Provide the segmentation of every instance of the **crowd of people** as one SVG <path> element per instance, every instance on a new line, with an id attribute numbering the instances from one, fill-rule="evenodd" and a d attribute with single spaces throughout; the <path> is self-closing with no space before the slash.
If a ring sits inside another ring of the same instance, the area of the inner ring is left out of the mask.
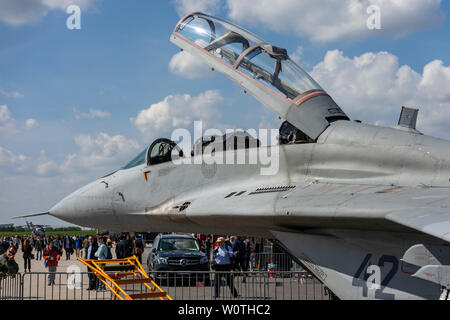
<path id="1" fill-rule="evenodd" d="M 15 274 L 19 272 L 19 267 L 14 259 L 15 254 L 21 250 L 24 260 L 24 272 L 31 272 L 31 260 L 44 260 L 44 264 L 48 271 L 48 286 L 53 285 L 55 281 L 55 273 L 60 259 L 64 255 L 66 260 L 70 260 L 73 253 L 76 258 L 95 259 L 101 260 L 115 258 L 119 259 L 135 255 L 142 265 L 142 256 L 145 246 L 144 242 L 140 236 L 131 237 L 129 233 L 123 233 L 111 240 L 111 236 L 96 235 L 82 236 L 51 236 L 42 238 L 38 236 L 20 237 L 3 237 L 0 241 L 0 277 L 9 274 Z M 237 298 L 238 294 L 234 285 L 233 274 L 225 271 L 243 271 L 243 282 L 246 282 L 246 271 L 252 271 L 257 264 L 256 253 L 261 252 L 261 240 L 248 237 L 239 237 L 235 236 L 225 237 L 199 234 L 195 235 L 211 263 L 211 268 L 215 271 L 214 292 L 216 299 L 220 294 L 220 285 L 224 279 L 233 296 Z M 104 291 L 106 286 L 88 269 L 89 285 L 88 290 Z M 115 243 L 114 249 L 115 257 L 113 257 L 113 243 Z"/>
<path id="2" fill-rule="evenodd" d="M 119 259 L 134 255 L 136 255 L 141 263 L 144 249 L 144 243 L 140 236 L 136 235 L 132 240 L 129 233 L 124 233 L 117 239 L 111 239 L 110 235 L 104 236 L 100 235 L 92 236 L 51 236 L 45 237 L 35 236 L 19 237 L 21 236 L 9 237 L 2 237 L 0 240 L 0 277 L 17 274 L 20 268 L 15 259 L 15 255 L 21 251 L 23 255 L 24 265 L 24 272 L 31 272 L 31 260 L 43 261 L 44 265 L 48 270 L 49 274 L 48 281 L 49 286 L 55 284 L 55 273 L 59 262 L 63 255 L 66 260 L 70 260 L 73 254 L 75 258 L 100 259 L 113 259 L 113 240 L 115 240 L 115 257 Z M 104 285 L 100 284 L 97 278 L 90 274 L 90 290 L 95 289 L 104 290 Z"/>
<path id="3" fill-rule="evenodd" d="M 256 252 L 256 247 L 253 238 L 247 237 L 248 238 L 233 236 L 228 238 L 217 236 L 208 235 L 203 240 L 201 235 L 197 235 L 197 238 L 205 249 L 206 255 L 210 258 L 211 264 L 211 268 L 216 271 L 214 279 L 214 298 L 220 298 L 220 288 L 223 278 L 230 290 L 232 296 L 235 298 L 239 296 L 234 284 L 234 275 L 228 271 L 244 271 L 243 276 L 243 282 L 246 282 L 246 272 L 253 267 L 253 258 Z"/>
<path id="4" fill-rule="evenodd" d="M 213 263 L 215 258 L 213 254 L 215 249 L 219 247 L 218 239 L 222 237 L 226 247 L 230 247 L 233 254 L 231 258 L 232 270 L 251 271 L 256 267 L 258 267 L 257 253 L 262 253 L 262 243 L 261 239 L 257 239 L 250 237 L 240 237 L 234 236 L 224 237 L 217 235 L 196 235 L 196 237 L 199 241 L 201 245 L 205 250 L 206 254 Z"/>

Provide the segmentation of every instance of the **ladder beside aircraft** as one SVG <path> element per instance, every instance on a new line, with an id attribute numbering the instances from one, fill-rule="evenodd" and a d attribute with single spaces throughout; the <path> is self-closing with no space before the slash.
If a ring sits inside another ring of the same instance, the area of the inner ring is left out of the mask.
<path id="1" fill-rule="evenodd" d="M 152 298 L 158 298 L 161 300 L 174 300 L 149 277 L 136 257 L 132 256 L 127 258 L 102 260 L 86 259 L 78 258 L 78 260 L 87 266 L 98 278 L 114 295 L 114 300 L 128 300 Z M 131 284 L 143 284 L 146 288 L 148 292 L 136 294 L 128 294 L 126 291 L 126 286 Z"/>

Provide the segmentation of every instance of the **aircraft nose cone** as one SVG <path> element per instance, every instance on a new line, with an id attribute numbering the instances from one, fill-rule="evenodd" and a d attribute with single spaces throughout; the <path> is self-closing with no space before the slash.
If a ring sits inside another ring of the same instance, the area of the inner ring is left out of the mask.
<path id="1" fill-rule="evenodd" d="M 77 204 L 76 197 L 70 196 L 57 203 L 52 209 L 51 207 L 50 211 L 49 211 L 51 215 L 67 222 L 74 223 L 75 223 L 76 218 L 77 214 L 76 214 L 78 210 L 76 204 Z"/>
<path id="2" fill-rule="evenodd" d="M 99 227 L 112 222 L 114 217 L 112 206 L 112 193 L 102 184 L 96 181 L 81 188 L 62 200 L 49 210 L 51 215 L 62 220 L 76 225 L 88 227 Z"/>

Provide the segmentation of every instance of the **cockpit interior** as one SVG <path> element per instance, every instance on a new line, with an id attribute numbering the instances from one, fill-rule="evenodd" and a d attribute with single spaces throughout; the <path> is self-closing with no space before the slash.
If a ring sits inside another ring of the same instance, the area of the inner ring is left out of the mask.
<path id="1" fill-rule="evenodd" d="M 295 144 L 314 143 L 314 140 L 308 136 L 288 121 L 284 121 L 280 127 L 279 130 L 279 144 L 281 145 L 295 143 Z"/>
<path id="2" fill-rule="evenodd" d="M 190 155 L 193 156 L 208 152 L 212 153 L 216 151 L 246 149 L 258 147 L 261 145 L 260 141 L 244 131 L 238 131 L 232 134 L 226 134 L 222 136 L 206 136 L 199 139 L 195 143 Z M 127 164 L 120 169 L 122 170 L 129 169 L 144 164 L 151 166 L 167 162 L 184 157 L 183 151 L 174 141 L 164 138 L 158 138 L 149 147 L 145 149 Z"/>
<path id="3" fill-rule="evenodd" d="M 245 131 L 238 131 L 231 134 L 204 136 L 196 141 L 190 156 L 194 156 L 210 152 L 214 152 L 218 150 L 235 150 L 242 149 L 257 148 L 261 146 L 260 140 L 254 137 Z M 127 164 L 120 169 L 122 170 L 129 169 L 144 164 L 151 166 L 167 162 L 184 156 L 183 150 L 173 141 L 165 138 L 158 138 L 149 147 L 145 149 Z M 279 145 L 290 144 L 314 143 L 314 140 L 309 137 L 303 132 L 287 121 L 284 121 L 279 129 Z"/>

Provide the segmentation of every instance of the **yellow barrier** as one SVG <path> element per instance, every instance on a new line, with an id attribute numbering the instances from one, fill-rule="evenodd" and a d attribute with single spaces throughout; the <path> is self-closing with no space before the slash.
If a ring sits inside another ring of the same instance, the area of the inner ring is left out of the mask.
<path id="1" fill-rule="evenodd" d="M 149 277 L 135 255 L 130 257 L 121 259 L 98 260 L 77 258 L 78 260 L 87 266 L 98 278 L 114 295 L 114 300 L 127 300 L 151 298 L 158 298 L 161 300 L 174 300 Z M 137 294 L 128 294 L 121 286 L 131 284 L 143 284 L 149 291 L 149 292 Z M 133 278 L 121 279 L 128 276 L 133 276 Z"/>

